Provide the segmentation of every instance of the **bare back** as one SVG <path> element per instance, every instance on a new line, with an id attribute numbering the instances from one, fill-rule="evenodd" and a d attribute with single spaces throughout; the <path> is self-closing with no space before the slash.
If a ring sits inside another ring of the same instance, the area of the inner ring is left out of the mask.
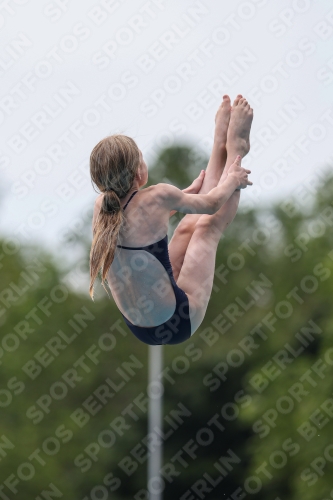
<path id="1" fill-rule="evenodd" d="M 176 301 L 172 286 L 167 272 L 157 258 L 144 250 L 130 250 L 117 247 L 114 259 L 107 275 L 107 279 L 113 297 L 119 309 L 129 321 L 136 325 L 149 327 L 160 325 L 169 319 L 175 311 Z M 154 243 L 160 240 L 167 234 L 170 213 L 159 204 L 155 185 L 144 189 L 140 189 L 131 200 L 124 211 L 125 217 L 125 223 L 119 232 L 118 244 L 127 247 L 143 247 Z M 126 199 L 120 201 L 123 207 L 126 203 Z"/>

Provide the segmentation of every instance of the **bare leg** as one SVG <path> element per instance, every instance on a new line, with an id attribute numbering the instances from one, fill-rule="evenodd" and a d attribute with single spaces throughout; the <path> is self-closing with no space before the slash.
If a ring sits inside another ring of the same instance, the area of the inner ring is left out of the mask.
<path id="1" fill-rule="evenodd" d="M 206 171 L 204 180 L 199 193 L 203 194 L 207 193 L 216 186 L 220 179 L 224 168 L 227 156 L 227 133 L 229 124 L 231 109 L 230 100 L 229 96 L 225 95 L 222 103 L 216 114 L 215 121 L 215 132 L 213 149 Z M 169 244 L 169 254 L 175 279 L 177 281 L 184 259 L 187 247 L 192 236 L 196 223 L 202 214 L 188 214 L 179 223 Z M 240 100 L 241 94 L 235 100 L 234 104 Z"/>
<path id="2" fill-rule="evenodd" d="M 187 248 L 177 283 L 189 296 L 192 333 L 199 327 L 205 315 L 212 289 L 215 269 L 216 249 L 223 232 L 233 220 L 237 211 L 241 191 L 235 191 L 226 203 L 213 215 L 201 215 L 196 224 L 194 231 Z M 253 115 L 245 100 L 237 107 L 237 111 L 230 121 L 230 156 L 228 151 L 226 168 L 231 165 L 237 154 L 244 156 L 248 151 L 250 143 L 246 140 L 249 136 Z M 222 175 L 219 183 L 225 182 Z M 237 130 L 241 132 L 237 136 Z"/>
<path id="3" fill-rule="evenodd" d="M 225 181 L 229 168 L 234 161 L 237 155 L 241 155 L 243 157 L 247 155 L 250 149 L 250 139 L 249 134 L 253 118 L 253 110 L 250 106 L 245 98 L 238 99 L 240 100 L 235 100 L 231 112 L 231 116 L 227 133 L 227 159 L 225 167 L 221 177 L 221 182 Z"/>
<path id="4" fill-rule="evenodd" d="M 236 214 L 238 207 L 240 196 L 240 191 L 235 191 L 229 199 L 227 203 L 223 205 L 217 213 L 211 216 L 207 215 L 202 215 L 198 221 L 187 249 L 183 265 L 177 281 L 178 286 L 182 288 L 189 298 L 191 326 L 191 335 L 195 332 L 203 320 L 207 309 L 212 289 L 214 277 L 216 256 L 216 251 L 222 234 L 226 228 L 230 225 Z"/>
<path id="5" fill-rule="evenodd" d="M 215 127 L 214 142 L 212 151 L 209 162 L 207 166 L 205 177 L 200 192 L 203 193 L 207 193 L 216 186 L 220 179 L 226 162 L 227 154 L 226 144 L 227 142 L 227 134 L 231 112 L 231 105 L 229 96 L 225 95 L 223 97 L 223 101 L 216 114 L 215 119 Z"/>
<path id="6" fill-rule="evenodd" d="M 206 194 L 220 181 L 224 181 L 230 167 L 238 154 L 244 157 L 250 150 L 249 133 L 253 117 L 253 111 L 246 99 L 239 94 L 234 101 L 232 108 L 230 108 L 230 99 L 225 95 L 222 104 L 216 115 L 216 127 L 213 150 L 207 169 L 204 181 L 199 193 Z M 181 221 L 175 231 L 169 245 L 169 253 L 175 279 L 177 281 L 184 259 L 187 248 L 193 234 L 195 225 L 202 215 L 186 215 Z M 229 207 L 229 200 L 225 206 Z M 227 159 L 224 152 L 227 151 Z"/>

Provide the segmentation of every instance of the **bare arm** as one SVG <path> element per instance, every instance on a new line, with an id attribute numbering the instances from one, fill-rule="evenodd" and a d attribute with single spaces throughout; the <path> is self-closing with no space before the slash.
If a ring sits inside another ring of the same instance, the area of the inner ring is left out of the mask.
<path id="1" fill-rule="evenodd" d="M 191 184 L 191 185 L 181 191 L 185 192 L 183 193 L 193 194 L 197 194 L 200 190 L 202 186 L 205 176 L 206 171 L 202 169 L 199 175 Z M 177 210 L 172 210 L 169 215 L 170 217 L 176 213 L 177 213 Z"/>
<path id="2" fill-rule="evenodd" d="M 158 188 L 161 202 L 167 210 L 176 210 L 182 213 L 188 214 L 213 214 L 219 210 L 223 204 L 227 201 L 238 186 L 239 182 L 236 177 L 231 175 L 224 183 L 219 185 L 206 194 L 188 194 L 171 185 L 160 183 L 155 187 Z"/>
<path id="3" fill-rule="evenodd" d="M 239 156 L 230 168 L 230 170 L 224 182 L 220 183 L 206 194 L 188 194 L 171 185 L 162 183 L 156 185 L 160 199 L 160 203 L 164 205 L 167 210 L 176 210 L 182 213 L 199 214 L 212 214 L 216 213 L 240 185 L 246 186 L 253 184 L 247 178 L 250 171 L 240 167 L 241 158 Z"/>

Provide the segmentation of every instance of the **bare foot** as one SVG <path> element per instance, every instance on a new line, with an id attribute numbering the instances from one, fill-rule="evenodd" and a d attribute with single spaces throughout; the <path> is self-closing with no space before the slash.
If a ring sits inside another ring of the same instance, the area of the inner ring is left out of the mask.
<path id="1" fill-rule="evenodd" d="M 248 101 L 240 95 L 238 95 L 233 104 L 231 111 L 231 116 L 227 134 L 227 147 L 228 155 L 235 156 L 240 155 L 243 157 L 250 151 L 250 131 L 253 118 L 253 110 L 248 103 Z"/>
<path id="2" fill-rule="evenodd" d="M 229 95 L 224 95 L 222 103 L 219 108 L 216 114 L 215 119 L 215 134 L 214 141 L 219 143 L 222 148 L 226 148 L 227 140 L 227 133 L 230 119 L 231 111 L 231 103 Z"/>

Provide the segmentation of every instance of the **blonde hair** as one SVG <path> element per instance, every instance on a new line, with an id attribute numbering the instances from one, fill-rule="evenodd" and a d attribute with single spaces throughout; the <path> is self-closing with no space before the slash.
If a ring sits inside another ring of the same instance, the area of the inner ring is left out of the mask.
<path id="1" fill-rule="evenodd" d="M 90 156 L 90 173 L 92 181 L 104 195 L 100 212 L 96 218 L 93 230 L 93 239 L 90 254 L 90 281 L 89 294 L 93 300 L 94 282 L 101 269 L 102 285 L 107 292 L 104 282 L 108 271 L 113 261 L 119 232 L 124 220 L 124 213 L 119 200 L 127 195 L 131 188 L 140 163 L 140 151 L 134 140 L 128 136 L 116 134 L 102 139 L 93 149 Z"/>

